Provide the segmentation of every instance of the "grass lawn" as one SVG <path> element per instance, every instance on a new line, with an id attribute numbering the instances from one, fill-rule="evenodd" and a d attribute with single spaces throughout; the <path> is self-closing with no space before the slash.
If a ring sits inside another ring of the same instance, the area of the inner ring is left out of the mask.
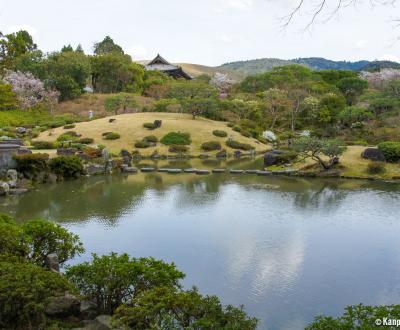
<path id="1" fill-rule="evenodd" d="M 212 134 L 213 130 L 225 130 L 233 139 L 243 143 L 248 143 L 255 147 L 256 151 L 263 151 L 270 148 L 253 138 L 247 138 L 227 127 L 226 122 L 214 121 L 202 118 L 192 119 L 191 115 L 174 113 L 133 113 L 114 116 L 98 119 L 88 122 L 77 123 L 73 131 L 82 134 L 82 137 L 93 138 L 96 144 L 103 144 L 113 153 L 118 154 L 122 148 L 131 151 L 135 149 L 134 143 L 149 135 L 154 135 L 160 139 L 166 134 L 173 131 L 177 131 L 186 132 L 191 134 L 192 143 L 190 146 L 190 154 L 197 155 L 203 152 L 200 147 L 203 142 L 210 141 L 220 141 L 223 148 L 232 153 L 233 149 L 226 147 L 225 142 L 228 138 L 223 138 L 217 137 Z M 59 135 L 68 131 L 61 127 L 48 131 L 42 132 L 36 140 L 55 141 Z M 157 146 L 145 149 L 139 149 L 142 155 L 151 155 L 156 149 L 161 154 L 168 154 L 168 147 L 157 142 Z M 162 120 L 162 124 L 161 128 L 153 130 L 149 130 L 143 127 L 143 123 L 152 122 L 157 119 Z M 117 140 L 105 140 L 101 137 L 103 132 L 118 132 L 122 137 Z M 109 123 L 110 118 L 116 119 L 113 123 Z"/>

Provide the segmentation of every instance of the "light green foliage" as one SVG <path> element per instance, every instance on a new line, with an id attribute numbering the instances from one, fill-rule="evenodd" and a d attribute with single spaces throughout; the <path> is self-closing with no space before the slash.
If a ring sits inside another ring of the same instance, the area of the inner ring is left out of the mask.
<path id="1" fill-rule="evenodd" d="M 400 161 L 400 142 L 395 142 L 390 141 L 386 142 L 383 142 L 379 143 L 378 147 L 379 149 L 384 155 L 387 161 L 392 162 L 396 162 Z"/>
<path id="2" fill-rule="evenodd" d="M 0 111 L 5 110 L 9 110 L 16 109 L 17 107 L 17 99 L 16 95 L 12 90 L 12 86 L 10 85 L 1 83 L 1 79 L 0 82 Z"/>
<path id="3" fill-rule="evenodd" d="M 109 112 L 113 112 L 118 115 L 118 110 L 123 110 L 123 112 L 126 112 L 127 108 L 133 108 L 137 106 L 137 103 L 133 94 L 125 93 L 121 93 L 107 97 L 104 101 L 104 106 L 106 111 Z"/>
<path id="4" fill-rule="evenodd" d="M 118 308 L 113 318 L 115 327 L 125 327 L 131 329 L 217 329 L 225 330 L 254 330 L 257 326 L 257 320 L 254 318 L 249 318 L 242 308 L 237 308 L 230 305 L 223 306 L 217 296 L 203 296 L 195 289 L 184 291 L 169 287 L 159 287 L 142 293 L 134 298 L 129 305 L 124 305 Z"/>
<path id="5" fill-rule="evenodd" d="M 62 156 L 53 158 L 49 162 L 49 166 L 53 173 L 57 174 L 59 177 L 68 179 L 72 178 L 76 178 L 80 176 L 83 172 L 83 165 L 81 159 L 75 156 Z"/>
<path id="6" fill-rule="evenodd" d="M 302 155 L 304 159 L 305 158 L 310 158 L 315 161 L 323 167 L 323 169 L 327 170 L 339 163 L 339 157 L 346 149 L 342 142 L 338 140 L 332 140 L 322 139 L 314 137 L 303 137 L 295 141 L 294 147 L 295 151 Z M 324 156 L 328 157 L 328 160 L 324 160 L 323 157 Z"/>
<path id="7" fill-rule="evenodd" d="M 165 145 L 187 145 L 191 144 L 191 140 L 190 135 L 189 133 L 177 132 L 170 132 L 161 138 L 160 142 Z"/>
<path id="8" fill-rule="evenodd" d="M 154 104 L 154 111 L 157 112 L 180 112 L 182 111 L 182 107 L 180 103 L 177 99 L 163 99 L 156 101 Z"/>
<path id="9" fill-rule="evenodd" d="M 400 305 L 382 306 L 366 306 L 361 304 L 359 305 L 349 306 L 345 308 L 345 313 L 337 318 L 333 318 L 328 316 L 318 316 L 310 325 L 306 327 L 306 330 L 350 330 L 354 329 L 367 330 L 377 330 L 382 329 L 382 326 L 378 326 L 375 322 L 377 319 L 382 320 L 383 318 L 392 319 L 400 319 Z"/>
<path id="10" fill-rule="evenodd" d="M 179 280 L 183 278 L 184 274 L 177 270 L 174 264 L 169 264 L 162 261 L 151 258 L 131 258 L 126 254 L 119 255 L 112 252 L 110 255 L 98 257 L 95 253 L 91 262 L 87 262 L 74 266 L 68 268 L 66 274 L 70 281 L 76 285 L 84 296 L 97 303 L 97 308 L 100 313 L 113 313 L 117 307 L 124 303 L 128 303 L 141 293 L 156 287 L 163 286 L 174 288 L 179 288 Z"/>
<path id="11" fill-rule="evenodd" d="M 124 54 L 122 47 L 114 43 L 113 39 L 109 36 L 107 36 L 100 42 L 98 42 L 94 44 L 94 54 L 99 55 L 103 55 L 113 53 L 120 54 Z"/>
<path id="12" fill-rule="evenodd" d="M 348 127 L 351 127 L 352 123 L 362 122 L 371 119 L 373 116 L 371 112 L 367 109 L 360 107 L 356 107 L 352 106 L 354 107 L 347 107 L 342 111 L 340 113 L 338 117 L 341 122 Z"/>
<path id="13" fill-rule="evenodd" d="M 11 255 L 19 257 L 24 257 L 28 254 L 29 250 L 29 245 L 24 233 L 22 229 L 18 226 L 16 224 L 13 219 L 5 215 L 0 215 L 0 255 Z"/>

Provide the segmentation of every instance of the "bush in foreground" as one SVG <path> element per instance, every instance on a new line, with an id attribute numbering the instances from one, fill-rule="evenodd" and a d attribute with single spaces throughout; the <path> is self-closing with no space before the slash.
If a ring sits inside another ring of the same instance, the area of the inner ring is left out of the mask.
<path id="1" fill-rule="evenodd" d="M 17 171 L 23 174 L 28 177 L 35 177 L 39 173 L 48 170 L 47 162 L 49 158 L 49 154 L 38 153 L 36 154 L 27 154 L 15 155 L 14 158 L 17 164 Z"/>
<path id="2" fill-rule="evenodd" d="M 189 133 L 175 132 L 171 132 L 162 137 L 161 141 L 160 142 L 165 145 L 190 145 L 191 143 L 191 138 Z"/>
<path id="3" fill-rule="evenodd" d="M 72 157 L 66 156 L 61 156 L 53 158 L 49 162 L 49 166 L 52 171 L 60 177 L 67 178 L 75 178 L 80 176 L 83 172 L 83 165 L 79 157 L 73 156 Z"/>
<path id="4" fill-rule="evenodd" d="M 383 153 L 385 157 L 388 162 L 396 162 L 400 161 L 400 142 L 383 142 L 378 145 L 378 149 Z"/>
<path id="5" fill-rule="evenodd" d="M 124 305 L 118 308 L 114 316 L 114 325 L 118 327 L 125 327 L 131 329 L 217 329 L 230 329 L 251 330 L 256 329 L 257 323 L 257 319 L 248 317 L 242 308 L 237 308 L 230 305 L 223 306 L 217 296 L 203 296 L 195 289 L 184 291 L 169 287 L 158 287 L 153 289 L 143 292 L 134 298 L 128 305 Z"/>

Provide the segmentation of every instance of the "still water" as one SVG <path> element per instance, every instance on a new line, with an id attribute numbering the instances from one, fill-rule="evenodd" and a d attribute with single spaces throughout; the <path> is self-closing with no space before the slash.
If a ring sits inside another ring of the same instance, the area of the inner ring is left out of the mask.
<path id="1" fill-rule="evenodd" d="M 87 252 L 72 262 L 90 260 L 90 253 L 126 252 L 135 256 L 153 256 L 174 263 L 187 275 L 184 281 L 186 287 L 196 285 L 202 293 L 219 295 L 223 302 L 237 305 L 244 304 L 247 312 L 261 319 L 259 329 L 302 329 L 318 314 L 339 315 L 348 304 L 385 304 L 400 303 L 400 186 L 360 181 L 325 180 L 216 174 L 207 176 L 188 174 L 173 175 L 169 174 L 152 173 L 127 176 L 119 175 L 85 179 L 44 186 L 25 195 L 0 200 L 0 212 L 10 213 L 22 221 L 32 218 L 41 217 L 57 221 L 79 235 L 84 243 Z M 237 168 L 254 167 L 250 162 L 218 164 L 204 162 L 196 167 L 228 166 Z M 184 168 L 194 164 L 178 164 Z"/>

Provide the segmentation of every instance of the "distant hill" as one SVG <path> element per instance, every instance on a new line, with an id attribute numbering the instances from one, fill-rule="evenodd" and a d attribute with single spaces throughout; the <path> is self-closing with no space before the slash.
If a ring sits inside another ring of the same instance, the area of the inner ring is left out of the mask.
<path id="1" fill-rule="evenodd" d="M 273 67 L 294 64 L 303 65 L 315 70 L 325 70 L 329 69 L 359 71 L 369 71 L 371 72 L 378 71 L 383 68 L 389 68 L 400 69 L 400 63 L 389 61 L 367 61 L 365 60 L 353 62 L 347 61 L 334 61 L 323 58 L 315 57 L 308 58 L 300 58 L 289 60 L 285 60 L 274 58 L 266 58 L 251 60 L 231 62 L 218 66 L 214 67 L 196 64 L 184 63 L 174 63 L 180 66 L 189 74 L 194 77 L 204 74 L 212 76 L 217 72 L 225 73 L 235 80 L 240 80 L 246 77 L 246 76 L 270 71 Z M 145 65 L 149 61 L 140 61 L 139 63 Z"/>

